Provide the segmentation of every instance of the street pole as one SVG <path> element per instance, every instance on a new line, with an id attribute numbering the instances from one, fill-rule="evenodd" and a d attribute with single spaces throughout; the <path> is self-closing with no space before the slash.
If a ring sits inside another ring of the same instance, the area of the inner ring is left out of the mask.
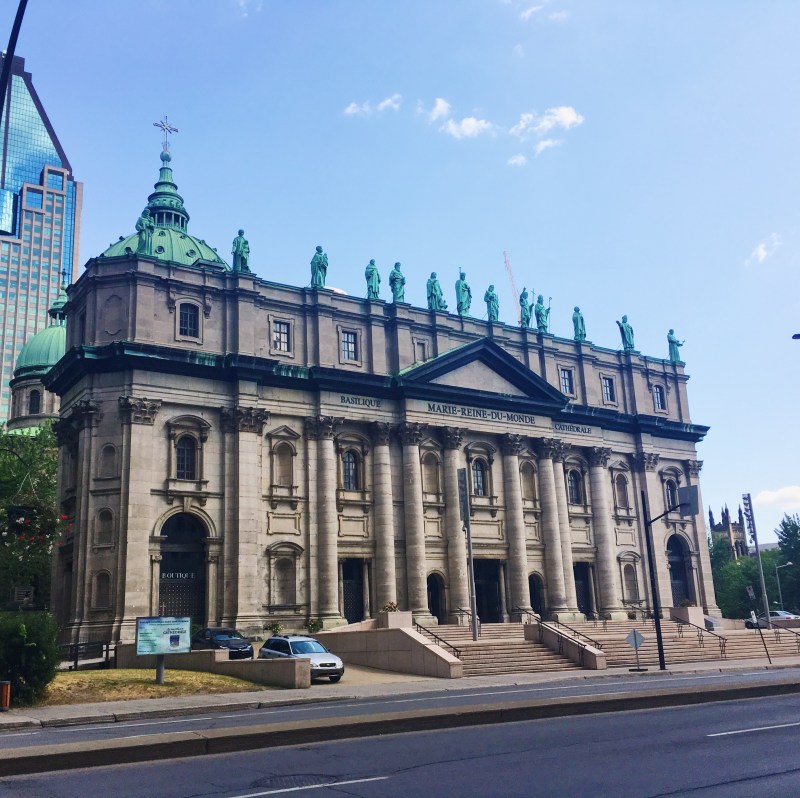
<path id="1" fill-rule="evenodd" d="M 642 489 L 641 495 L 645 533 L 652 602 L 655 629 L 660 670 L 666 670 L 662 633 L 660 621 L 661 609 L 657 584 L 652 541 L 652 522 L 649 517 L 649 509 L 646 494 Z"/>
<path id="2" fill-rule="evenodd" d="M 759 568 L 762 592 L 762 599 L 764 608 L 765 620 L 768 628 L 772 628 L 769 609 L 768 598 L 766 590 L 762 561 L 759 546 L 755 521 L 752 506 L 751 495 L 748 493 L 742 496 L 745 517 L 750 535 L 755 547 Z"/>
<path id="3" fill-rule="evenodd" d="M 778 568 L 788 567 L 794 564 L 792 562 L 788 562 L 782 565 L 775 565 L 775 571 L 779 597 L 780 610 L 784 611 L 784 606 L 782 597 L 782 593 Z"/>
<path id="4" fill-rule="evenodd" d="M 467 482 L 467 468 L 458 468 L 457 473 L 460 513 L 467 542 L 467 562 L 470 591 L 471 631 L 473 642 L 478 640 L 478 626 L 476 594 L 474 571 L 474 563 L 471 532 L 469 492 Z"/>

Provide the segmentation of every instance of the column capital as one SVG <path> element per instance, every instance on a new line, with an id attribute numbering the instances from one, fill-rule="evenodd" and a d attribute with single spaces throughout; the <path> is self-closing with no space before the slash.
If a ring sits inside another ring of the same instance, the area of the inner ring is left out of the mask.
<path id="1" fill-rule="evenodd" d="M 233 408 L 220 407 L 220 411 L 223 427 L 228 431 L 232 432 L 236 431 L 256 433 L 260 435 L 269 418 L 269 412 L 263 409 L 243 406 L 238 406 Z"/>
<path id="2" fill-rule="evenodd" d="M 427 425 L 415 422 L 404 422 L 397 426 L 397 432 L 403 445 L 413 445 L 418 446 L 423 438 L 424 431 Z"/>
<path id="3" fill-rule="evenodd" d="M 540 438 L 534 440 L 535 449 L 539 457 L 545 459 L 555 459 L 555 452 L 561 443 L 558 439 L 552 438 Z"/>
<path id="4" fill-rule="evenodd" d="M 306 418 L 304 424 L 304 431 L 307 438 L 311 440 L 332 440 L 337 427 L 343 423 L 343 417 L 338 417 L 319 415 L 321 416 Z"/>
<path id="5" fill-rule="evenodd" d="M 553 462 L 564 462 L 571 449 L 571 447 L 566 441 L 556 440 L 552 450 L 552 456 Z"/>
<path id="6" fill-rule="evenodd" d="M 654 471 L 659 461 L 660 457 L 659 453 L 649 452 L 636 452 L 633 456 L 634 466 L 641 471 Z"/>
<path id="7" fill-rule="evenodd" d="M 524 444 L 522 434 L 506 433 L 501 436 L 501 450 L 504 455 L 509 455 L 518 456 L 522 451 Z"/>
<path id="8" fill-rule="evenodd" d="M 373 421 L 370 425 L 372 441 L 374 446 L 388 446 L 390 442 L 391 430 L 391 423 L 380 421 Z"/>
<path id="9" fill-rule="evenodd" d="M 446 426 L 440 429 L 441 437 L 445 448 L 452 450 L 458 449 L 461 447 L 465 430 L 462 428 L 451 426 Z"/>
<path id="10" fill-rule="evenodd" d="M 611 449 L 608 447 L 591 447 L 588 452 L 588 458 L 591 466 L 605 468 L 608 464 L 611 454 Z"/>
<path id="11" fill-rule="evenodd" d="M 120 396 L 118 401 L 123 423 L 135 423 L 140 424 L 153 425 L 157 414 L 161 405 L 161 400 L 154 400 L 144 397 L 124 396 Z"/>
<path id="12" fill-rule="evenodd" d="M 703 466 L 703 461 L 695 460 L 686 461 L 687 465 L 690 476 L 695 477 L 699 477 L 701 471 Z"/>

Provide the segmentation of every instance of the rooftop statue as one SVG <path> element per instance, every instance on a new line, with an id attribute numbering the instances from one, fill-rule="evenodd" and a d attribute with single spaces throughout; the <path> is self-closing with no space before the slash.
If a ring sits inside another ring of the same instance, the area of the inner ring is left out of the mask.
<path id="1" fill-rule="evenodd" d="M 627 315 L 623 315 L 622 320 L 617 322 L 620 332 L 622 340 L 623 348 L 626 351 L 631 351 L 635 349 L 634 342 L 634 332 L 632 327 L 628 322 Z"/>
<path id="2" fill-rule="evenodd" d="M 391 272 L 390 271 L 389 281 L 394 303 L 405 302 L 405 293 L 404 288 L 406 281 L 405 277 L 401 271 L 401 266 L 400 262 L 396 262 Z"/>
<path id="3" fill-rule="evenodd" d="M 494 289 L 494 285 L 490 285 L 484 296 L 484 300 L 487 306 L 487 317 L 490 322 L 497 322 L 499 318 L 499 299 Z"/>
<path id="4" fill-rule="evenodd" d="M 365 270 L 365 275 L 367 286 L 367 298 L 370 300 L 378 300 L 381 279 L 374 259 L 371 259 Z"/>
<path id="5" fill-rule="evenodd" d="M 472 295 L 471 290 L 465 279 L 465 273 L 461 270 L 459 278 L 455 283 L 455 287 L 457 306 L 457 313 L 461 316 L 468 316 L 470 310 Z"/>
<path id="6" fill-rule="evenodd" d="M 525 286 L 519 298 L 520 312 L 520 323 L 521 327 L 526 328 L 530 326 L 533 305 L 528 303 L 528 293 Z"/>
<path id="7" fill-rule="evenodd" d="M 311 288 L 324 288 L 328 265 L 328 260 L 327 256 L 323 251 L 321 246 L 317 246 L 316 250 L 311 262 Z"/>
<path id="8" fill-rule="evenodd" d="M 582 341 L 586 340 L 586 332 L 584 318 L 578 306 L 575 306 L 573 316 L 572 316 L 574 331 L 574 340 L 578 341 Z"/>
<path id="9" fill-rule="evenodd" d="M 432 272 L 430 277 L 427 282 L 427 300 L 429 309 L 438 310 L 447 310 L 447 305 L 443 297 L 442 290 L 436 272 Z"/>
<path id="10" fill-rule="evenodd" d="M 684 345 L 685 341 L 679 341 L 674 334 L 674 330 L 670 329 L 667 336 L 669 347 L 669 358 L 671 362 L 676 363 L 683 362 L 678 348 Z"/>
<path id="11" fill-rule="evenodd" d="M 244 229 L 239 229 L 236 237 L 233 241 L 232 247 L 233 263 L 233 271 L 250 272 L 249 264 L 250 250 L 248 241 L 244 237 Z"/>
<path id="12" fill-rule="evenodd" d="M 549 320 L 550 308 L 545 308 L 543 301 L 543 295 L 539 294 L 534 309 L 538 333 L 547 333 Z"/>
<path id="13" fill-rule="evenodd" d="M 137 254 L 152 255 L 152 241 L 155 225 L 148 208 L 145 208 L 136 223 L 136 230 L 138 234 L 137 250 Z"/>

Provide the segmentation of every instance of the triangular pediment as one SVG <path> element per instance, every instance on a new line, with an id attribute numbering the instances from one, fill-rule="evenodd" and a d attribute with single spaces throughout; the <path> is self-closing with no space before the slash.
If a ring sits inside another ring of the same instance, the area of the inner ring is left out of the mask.
<path id="1" fill-rule="evenodd" d="M 455 387 L 476 386 L 485 391 L 516 396 L 527 396 L 525 392 L 488 365 L 479 361 L 473 361 L 431 380 L 431 384 L 446 385 Z"/>

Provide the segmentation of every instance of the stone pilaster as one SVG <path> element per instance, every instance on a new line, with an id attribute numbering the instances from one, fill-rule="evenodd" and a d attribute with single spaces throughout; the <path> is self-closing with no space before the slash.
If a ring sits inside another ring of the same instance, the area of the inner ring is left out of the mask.
<path id="1" fill-rule="evenodd" d="M 531 610 L 528 577 L 528 566 L 523 505 L 521 489 L 519 456 L 523 447 L 523 436 L 508 433 L 501 437 L 501 448 L 503 459 L 504 499 L 506 510 L 506 523 L 508 535 L 509 554 L 508 571 L 510 591 L 510 601 L 509 614 L 513 619 L 517 610 Z"/>
<path id="2" fill-rule="evenodd" d="M 616 556 L 616 540 L 612 521 L 607 488 L 608 473 L 607 467 L 611 452 L 611 448 L 601 447 L 593 447 L 588 451 L 590 464 L 589 475 L 593 514 L 592 521 L 596 550 L 597 574 L 600 595 L 597 607 L 599 612 L 605 616 L 615 620 L 624 620 L 627 616 L 622 604 L 618 562 Z"/>
<path id="3" fill-rule="evenodd" d="M 698 514 L 694 519 L 694 545 L 699 555 L 698 584 L 700 591 L 698 604 L 704 607 L 706 614 L 721 617 L 721 612 L 716 603 L 708 546 L 704 545 L 707 539 L 707 532 L 705 528 L 705 517 L 699 480 L 699 476 L 704 461 L 690 460 L 686 462 L 688 476 L 687 485 L 697 487 L 698 495 Z"/>
<path id="4" fill-rule="evenodd" d="M 375 510 L 375 519 L 374 524 L 376 545 L 375 554 L 375 583 L 376 609 L 380 609 L 384 604 L 397 601 L 395 556 L 393 494 L 392 487 L 390 453 L 390 424 L 383 422 L 373 422 L 371 426 L 373 446 L 373 490 Z"/>
<path id="5" fill-rule="evenodd" d="M 460 454 L 464 430 L 460 428 L 447 426 L 441 430 L 441 436 L 444 446 L 444 486 L 446 510 L 446 530 L 448 545 L 448 563 L 450 594 L 449 619 L 452 623 L 458 622 L 462 616 L 454 614 L 455 609 L 470 607 L 469 587 L 465 533 L 460 514 L 457 471 L 460 465 L 466 465 L 461 461 Z"/>
<path id="6" fill-rule="evenodd" d="M 573 566 L 572 539 L 563 462 L 569 451 L 569 445 L 562 441 L 557 441 L 552 448 L 553 465 L 558 517 L 559 534 L 562 551 L 562 565 L 564 573 L 564 581 L 567 612 L 572 614 L 575 620 L 584 620 L 578 609 Z M 568 620 L 566 616 L 562 616 L 564 620 Z"/>
<path id="7" fill-rule="evenodd" d="M 140 424 L 153 425 L 161 405 L 161 400 L 154 400 L 144 397 L 120 396 L 118 400 L 120 409 L 121 418 L 123 423 L 135 423 Z"/>
<path id="8" fill-rule="evenodd" d="M 560 442 L 554 439 L 540 439 L 538 443 L 539 467 L 539 484 L 541 496 L 541 516 L 542 536 L 545 547 L 545 564 L 547 579 L 547 609 L 551 615 L 564 614 L 567 610 L 561 544 L 559 530 L 558 510 L 554 472 L 553 455 Z"/>

